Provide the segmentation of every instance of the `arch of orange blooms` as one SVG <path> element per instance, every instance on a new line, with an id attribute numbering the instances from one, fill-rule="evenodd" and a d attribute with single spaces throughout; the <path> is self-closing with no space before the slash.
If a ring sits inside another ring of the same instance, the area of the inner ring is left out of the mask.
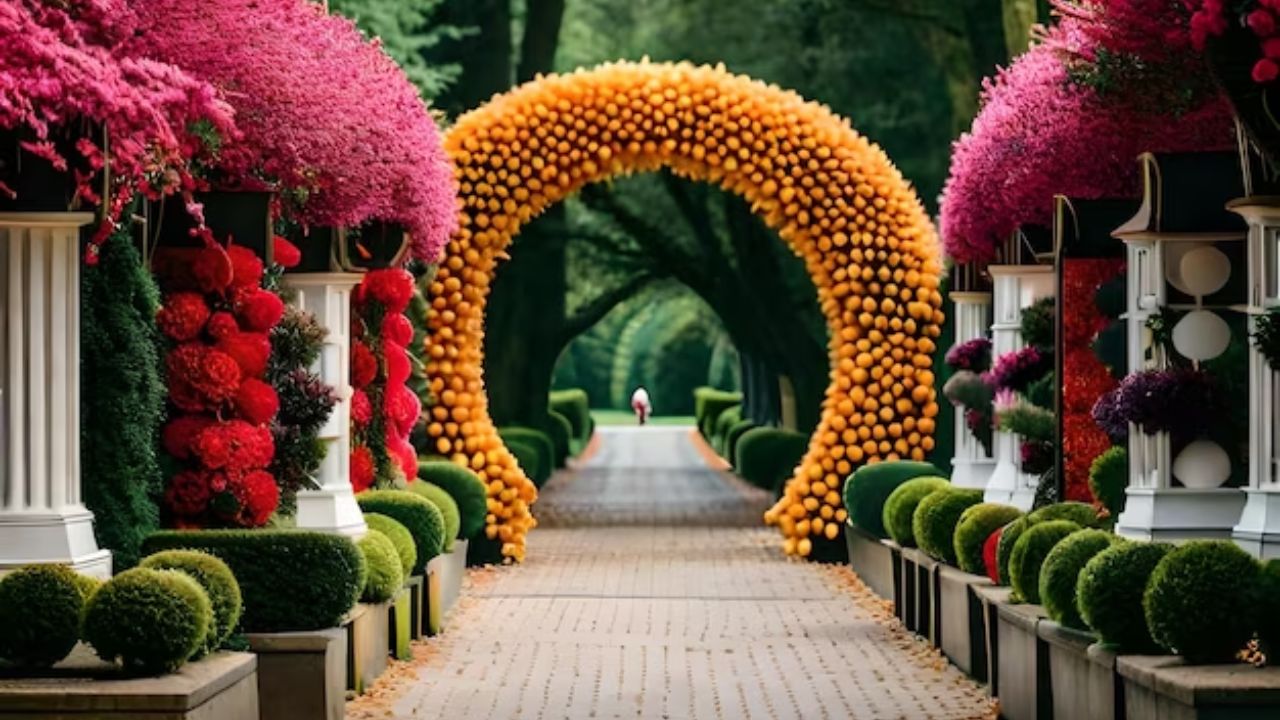
<path id="1" fill-rule="evenodd" d="M 782 499 L 764 518 L 781 528 L 787 553 L 808 556 L 816 539 L 836 540 L 846 515 L 839 496 L 843 479 L 858 465 L 883 459 L 922 458 L 931 447 L 937 407 L 931 358 L 943 319 L 939 280 L 943 265 L 935 231 L 913 190 L 882 151 L 827 108 L 780 89 L 713 67 L 646 63 L 611 64 L 566 75 L 543 77 L 495 98 L 461 118 L 446 134 L 445 145 L 455 164 L 462 206 L 460 227 L 449 243 L 429 290 L 427 376 L 437 402 L 429 411 L 428 431 L 437 452 L 477 471 L 488 486 L 487 537 L 501 541 L 505 558 L 522 560 L 537 490 L 502 443 L 489 416 L 482 372 L 485 303 L 496 268 L 523 224 L 587 184 L 623 174 L 666 167 L 683 176 L 714 183 L 743 197 L 806 264 L 830 330 L 831 377 L 819 426 Z"/>

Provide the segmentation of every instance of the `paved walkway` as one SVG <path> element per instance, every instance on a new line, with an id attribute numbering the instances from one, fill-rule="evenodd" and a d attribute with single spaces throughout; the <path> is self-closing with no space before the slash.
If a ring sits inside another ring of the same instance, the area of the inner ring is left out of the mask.
<path id="1" fill-rule="evenodd" d="M 534 511 L 542 524 L 532 534 L 525 565 L 474 572 L 445 635 L 420 648 L 416 666 L 405 666 L 379 691 L 382 701 L 352 703 L 350 716 L 506 720 L 621 718 L 696 720 L 860 718 L 985 718 L 991 714 L 984 694 L 916 638 L 896 627 L 883 603 L 863 589 L 846 569 L 783 561 L 774 534 L 760 526 L 760 514 L 771 498 L 705 465 L 685 428 L 604 428 L 599 452 L 578 472 L 559 475 L 545 489 Z"/>

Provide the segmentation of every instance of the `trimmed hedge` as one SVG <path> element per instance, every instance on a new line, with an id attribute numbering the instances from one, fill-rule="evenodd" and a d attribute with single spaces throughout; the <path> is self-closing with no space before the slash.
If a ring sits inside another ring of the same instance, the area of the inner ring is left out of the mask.
<path id="1" fill-rule="evenodd" d="M 555 445 L 547 433 L 531 428 L 519 426 L 510 426 L 498 429 L 501 440 L 509 447 L 512 442 L 523 444 L 533 449 L 537 454 L 538 464 L 536 473 L 521 465 L 539 487 L 549 479 L 556 466 L 557 455 Z M 518 459 L 522 459 L 518 454 Z"/>
<path id="2" fill-rule="evenodd" d="M 756 423 L 750 419 L 741 420 L 731 428 L 725 437 L 725 452 L 723 457 L 731 463 L 736 460 L 738 443 L 742 435 L 753 428 L 757 427 Z"/>
<path id="3" fill-rule="evenodd" d="M 378 531 L 387 537 L 391 542 L 400 560 L 401 572 L 406 578 L 410 575 L 416 560 L 416 547 L 411 533 L 403 524 L 388 516 L 377 513 L 365 513 L 364 519 L 369 529 Z"/>
<path id="4" fill-rule="evenodd" d="M 536 487 L 540 488 L 549 480 L 550 470 L 544 467 L 544 457 L 542 452 L 534 445 L 525 441 L 512 439 L 503 441 L 507 448 L 515 457 L 518 465 L 534 483 Z"/>
<path id="5" fill-rule="evenodd" d="M 237 579 L 243 599 L 241 627 L 244 632 L 257 633 L 316 630 L 337 627 L 358 599 L 366 570 L 362 555 L 352 540 L 344 536 L 303 530 L 230 530 L 161 531 L 148 536 L 142 548 L 148 553 L 181 548 L 207 551 L 224 561 Z"/>
<path id="6" fill-rule="evenodd" d="M 1258 580 L 1258 587 L 1255 595 L 1258 604 L 1257 611 L 1259 637 L 1266 643 L 1269 653 L 1280 652 L 1280 590 L 1280 559 L 1271 559 L 1263 564 Z"/>
<path id="7" fill-rule="evenodd" d="M 561 414 L 570 422 L 573 436 L 579 440 L 585 442 L 590 438 L 592 428 L 588 393 L 582 389 L 575 388 L 552 391 L 549 395 L 549 408 L 553 411 Z"/>
<path id="8" fill-rule="evenodd" d="M 100 657 L 109 662 L 120 659 L 126 668 L 145 673 L 158 674 L 176 670 L 204 646 L 213 621 L 213 611 L 208 595 L 196 580 L 180 570 L 159 570 L 139 567 L 119 574 L 104 584 L 92 597 L 85 608 L 83 626 L 84 638 Z"/>
<path id="9" fill-rule="evenodd" d="M 983 490 L 948 487 L 947 489 L 932 493 L 921 500 L 912 516 L 912 531 L 919 547 L 929 556 L 953 566 L 957 563 L 954 536 L 958 522 L 965 511 L 981 503 L 983 496 Z"/>
<path id="10" fill-rule="evenodd" d="M 1038 605 L 1041 600 L 1039 591 L 1041 570 L 1045 559 L 1055 546 L 1069 535 L 1082 528 L 1079 524 L 1066 520 L 1050 520 L 1030 525 L 1021 535 L 1013 546 L 1009 564 L 1009 577 L 1015 599 Z"/>
<path id="11" fill-rule="evenodd" d="M 1000 585 L 1008 586 L 1010 582 L 1010 575 L 1009 566 L 1014 546 L 1021 535 L 1030 525 L 1026 517 L 1024 516 L 1005 525 L 998 540 L 996 557 L 997 567 L 997 573 Z"/>
<path id="12" fill-rule="evenodd" d="M 1086 563 L 1079 575 L 1076 588 L 1077 606 L 1084 623 L 1097 634 L 1102 642 L 1122 652 L 1139 654 L 1157 652 L 1157 647 L 1148 630 L 1143 607 L 1143 597 L 1148 580 L 1160 560 L 1173 549 L 1172 545 L 1161 543 L 1121 542 L 1097 554 Z"/>
<path id="13" fill-rule="evenodd" d="M 943 477 L 945 473 L 932 464 L 914 461 L 885 461 L 865 465 L 859 468 L 846 480 L 843 490 L 843 499 L 852 524 L 876 537 L 884 539 L 889 537 L 883 521 L 883 508 L 890 494 L 901 484 L 917 477 Z"/>
<path id="14" fill-rule="evenodd" d="M 713 423 L 722 411 L 734 405 L 740 404 L 743 399 L 742 393 L 723 391 L 708 387 L 701 387 L 694 390 L 695 407 L 694 412 L 696 424 L 703 437 L 710 442 L 713 431 Z"/>
<path id="15" fill-rule="evenodd" d="M 213 621 L 209 628 L 204 646 L 204 652 L 213 652 L 222 646 L 238 626 L 243 608 L 242 595 L 237 581 L 227 564 L 220 559 L 204 551 L 188 550 L 166 550 L 144 558 L 140 567 L 158 570 L 176 570 L 187 574 L 199 583 L 206 593 L 211 603 Z"/>
<path id="16" fill-rule="evenodd" d="M 471 539 L 482 531 L 488 511 L 487 504 L 487 489 L 484 482 L 474 471 L 446 460 L 427 460 L 418 462 L 418 479 L 433 483 L 444 489 L 454 500 L 458 508 L 460 519 L 459 538 L 464 539 Z"/>
<path id="17" fill-rule="evenodd" d="M 744 433 L 738 440 L 735 467 L 739 475 L 751 484 L 771 492 L 780 493 L 783 485 L 791 476 L 807 448 L 809 437 L 792 431 L 768 427 L 757 427 Z"/>
<path id="18" fill-rule="evenodd" d="M 412 492 L 401 490 L 370 490 L 357 495 L 357 502 L 364 513 L 372 512 L 389 516 L 404 525 L 413 537 L 417 556 L 412 572 L 415 576 L 423 574 L 426 564 L 442 552 L 445 527 L 442 512 L 427 499 Z"/>
<path id="19" fill-rule="evenodd" d="M 401 566 L 401 559 L 393 543 L 386 535 L 375 529 L 369 528 L 364 536 L 356 542 L 363 555 L 368 570 L 361 594 L 361 601 L 369 603 L 382 603 L 392 599 L 404 584 L 405 579 Z"/>
<path id="20" fill-rule="evenodd" d="M 965 572 L 980 575 L 989 575 L 984 556 L 984 545 L 993 533 L 1022 516 L 1022 512 L 1015 507 L 998 503 L 980 503 L 967 508 L 960 517 L 953 536 L 953 544 L 958 567 Z"/>
<path id="21" fill-rule="evenodd" d="M 1250 555 L 1230 540 L 1199 540 L 1188 542 L 1175 548 L 1158 563 L 1147 584 L 1143 599 L 1144 612 L 1151 635 L 1157 644 L 1195 664 L 1230 662 L 1251 638 L 1256 625 L 1254 596 L 1262 566 Z"/>
<path id="22" fill-rule="evenodd" d="M 547 428 L 559 455 L 557 466 L 561 468 L 565 467 L 569 458 L 573 456 L 572 443 L 574 436 L 571 423 L 564 415 L 550 410 L 548 416 Z"/>
<path id="23" fill-rule="evenodd" d="M 918 505 L 923 499 L 933 492 L 950 488 L 949 481 L 942 477 L 918 477 L 900 484 L 887 498 L 883 510 L 883 524 L 890 537 L 902 547 L 914 547 L 916 543 L 913 528 L 913 516 Z"/>
<path id="24" fill-rule="evenodd" d="M 435 505 L 440 512 L 444 523 L 444 531 L 442 549 L 443 553 L 451 551 L 460 529 L 460 515 L 458 506 L 451 496 L 441 487 L 425 480 L 419 480 L 408 485 L 408 490 L 426 499 Z"/>
<path id="25" fill-rule="evenodd" d="M 1090 468 L 1088 482 L 1091 493 L 1108 511 L 1112 518 L 1118 517 L 1125 507 L 1128 478 L 1128 454 L 1124 447 L 1114 446 L 1093 460 Z"/>
<path id="26" fill-rule="evenodd" d="M 1054 546 L 1045 559 L 1040 573 L 1039 593 L 1046 611 L 1053 620 L 1064 626 L 1077 629 L 1084 629 L 1085 625 L 1078 610 L 1077 593 L 1078 577 L 1088 561 L 1117 542 L 1118 538 L 1107 531 L 1088 528 L 1073 533 Z"/>
<path id="27" fill-rule="evenodd" d="M 742 420 L 741 411 L 743 407 L 739 404 L 725 409 L 716 417 L 712 431 L 712 444 L 714 448 L 722 457 L 731 460 L 727 455 L 727 439 L 730 429 Z"/>
<path id="28" fill-rule="evenodd" d="M 1033 511 L 1027 515 L 1027 522 L 1032 525 L 1046 521 L 1063 520 L 1071 521 L 1082 527 L 1090 527 L 1099 528 L 1107 526 L 1110 521 L 1106 518 L 1100 517 L 1097 511 L 1092 505 L 1074 501 L 1069 501 L 1048 505 Z"/>
<path id="29" fill-rule="evenodd" d="M 78 641 L 81 614 L 85 600 L 77 574 L 67 566 L 49 564 L 24 566 L 0 578 L 0 657 L 19 666 L 34 668 L 49 667 L 67 656 Z"/>

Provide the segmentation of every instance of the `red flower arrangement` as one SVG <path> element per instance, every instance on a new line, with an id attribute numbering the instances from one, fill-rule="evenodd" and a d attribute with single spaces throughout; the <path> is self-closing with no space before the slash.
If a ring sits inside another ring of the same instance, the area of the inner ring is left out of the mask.
<path id="1" fill-rule="evenodd" d="M 281 192 L 286 215 L 304 224 L 354 227 L 374 219 L 403 225 L 413 238 L 415 256 L 433 262 L 457 225 L 456 186 L 453 168 L 442 149 L 437 129 L 417 90 L 376 41 L 368 41 L 349 19 L 327 14 L 320 4 L 303 0 L 206 0 L 133 0 L 142 24 L 133 48 L 151 57 L 175 64 L 215 86 L 235 108 L 242 137 L 222 144 L 217 166 L 232 183 L 247 185 L 259 177 Z"/>
<path id="2" fill-rule="evenodd" d="M 412 326 L 404 315 L 414 291 L 414 277 L 402 268 L 370 271 L 353 294 L 354 315 L 352 324 L 351 381 L 354 389 L 351 405 L 352 438 L 351 482 L 357 492 L 372 486 L 389 487 L 416 480 L 417 468 L 416 450 L 409 441 L 409 435 L 421 416 L 421 404 L 416 394 L 405 385 L 412 370 L 405 342 L 399 342 L 407 334 L 412 341 Z"/>
<path id="3" fill-rule="evenodd" d="M 276 446 L 269 426 L 280 405 L 275 389 L 262 379 L 272 349 L 268 333 L 284 307 L 274 294 L 250 285 L 263 281 L 263 264 L 244 248 L 214 244 L 194 250 L 157 250 L 158 277 L 166 295 L 157 320 L 163 332 L 176 343 L 167 355 L 167 379 L 172 413 L 161 437 L 163 449 L 183 466 L 169 480 L 164 503 L 172 525 L 186 528 L 216 526 L 256 527 L 267 523 L 279 503 L 280 491 L 273 475 L 265 470 L 273 460 Z"/>

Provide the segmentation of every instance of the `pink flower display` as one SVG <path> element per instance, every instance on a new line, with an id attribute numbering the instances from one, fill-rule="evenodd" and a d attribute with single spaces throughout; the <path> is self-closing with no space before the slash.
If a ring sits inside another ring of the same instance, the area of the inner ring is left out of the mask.
<path id="1" fill-rule="evenodd" d="M 134 46 L 150 56 L 173 63 L 211 83 L 234 108 L 242 138 L 222 146 L 219 165 L 226 187 L 264 185 L 281 191 L 287 214 L 306 224 L 353 227 L 374 219 L 403 225 L 413 238 L 416 257 L 434 261 L 456 226 L 457 200 L 452 166 L 443 151 L 436 126 L 413 85 L 376 42 L 367 42 L 351 21 L 326 14 L 321 4 L 302 0 L 134 0 L 139 16 L 145 18 Z"/>
<path id="2" fill-rule="evenodd" d="M 941 207 L 941 230 L 947 253 L 958 262 L 988 262 L 994 259 L 997 247 L 1021 224 L 1050 224 L 1055 194 L 1084 198 L 1133 195 L 1138 191 L 1138 155 L 1142 153 L 1225 149 L 1233 146 L 1232 115 L 1225 99 L 1215 93 L 1187 108 L 1173 108 L 1141 92 L 1107 87 L 1107 82 L 1129 82 L 1120 71 L 1093 72 L 1107 59 L 1123 54 L 1145 60 L 1148 53 L 1191 52 L 1174 17 L 1137 13 L 1134 7 L 1157 6 L 1152 0 L 1132 0 L 1112 3 L 1090 2 L 1060 3 L 1064 10 L 1073 10 L 1045 33 L 1040 42 L 984 84 L 981 109 L 970 130 L 956 142 Z M 1111 6 L 1143 21 L 1136 28 L 1109 14 Z"/>

